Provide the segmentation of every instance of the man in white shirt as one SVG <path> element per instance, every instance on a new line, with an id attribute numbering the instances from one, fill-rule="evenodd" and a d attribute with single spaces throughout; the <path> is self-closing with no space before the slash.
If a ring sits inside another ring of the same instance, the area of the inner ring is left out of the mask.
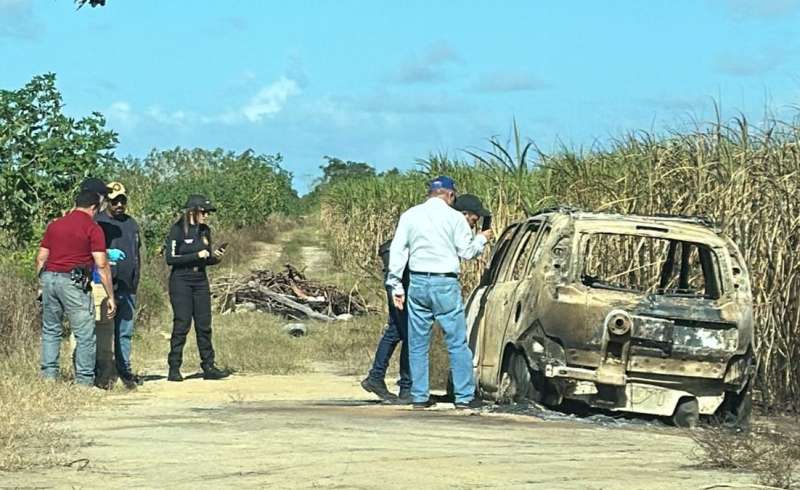
<path id="1" fill-rule="evenodd" d="M 467 344 L 465 315 L 459 280 L 460 259 L 473 259 L 481 254 L 487 241 L 494 237 L 490 229 L 474 235 L 463 215 L 451 207 L 455 199 L 456 188 L 452 178 L 441 176 L 429 182 L 428 199 L 423 203 L 413 207 L 401 215 L 390 250 L 389 272 L 386 283 L 392 290 L 395 307 L 403 309 L 406 294 L 408 295 L 409 355 L 412 382 L 411 395 L 413 408 L 426 408 L 436 405 L 429 398 L 429 350 L 431 329 L 434 319 L 443 328 L 450 360 L 456 408 L 478 408 L 481 402 L 475 399 L 475 384 L 472 372 L 472 354 Z M 407 293 L 402 286 L 402 273 L 407 264 L 410 272 L 410 284 Z"/>

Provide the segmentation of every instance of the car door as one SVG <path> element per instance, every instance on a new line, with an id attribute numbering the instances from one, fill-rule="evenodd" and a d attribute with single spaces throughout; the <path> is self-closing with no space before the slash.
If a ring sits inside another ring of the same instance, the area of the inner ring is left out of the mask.
<path id="1" fill-rule="evenodd" d="M 550 234 L 551 226 L 544 222 L 538 232 L 535 241 L 531 241 L 529 245 L 521 256 L 516 265 L 517 272 L 519 278 L 516 282 L 516 288 L 513 300 L 512 311 L 509 317 L 504 337 L 501 342 L 502 345 L 506 344 L 508 338 L 517 338 L 525 330 L 530 327 L 532 323 L 537 317 L 537 312 L 534 308 L 538 303 L 538 299 L 543 283 L 542 275 L 538 267 L 545 245 Z"/>
<path id="2" fill-rule="evenodd" d="M 477 369 L 482 347 L 481 343 L 484 315 L 486 308 L 487 292 L 492 289 L 498 276 L 505 257 L 509 250 L 516 233 L 520 229 L 519 222 L 508 226 L 497 240 L 489 266 L 484 272 L 478 287 L 472 292 L 466 306 L 467 335 L 470 348 L 473 354 L 473 368 Z"/>
<path id="3" fill-rule="evenodd" d="M 509 320 L 513 316 L 518 284 L 524 278 L 529 256 L 536 242 L 542 221 L 534 220 L 525 223 L 515 235 L 503 259 L 493 286 L 485 294 L 486 305 L 483 320 L 481 344 L 479 363 L 479 376 L 482 386 L 489 388 L 494 387 L 497 381 L 497 372 L 501 359 L 504 339 Z"/>

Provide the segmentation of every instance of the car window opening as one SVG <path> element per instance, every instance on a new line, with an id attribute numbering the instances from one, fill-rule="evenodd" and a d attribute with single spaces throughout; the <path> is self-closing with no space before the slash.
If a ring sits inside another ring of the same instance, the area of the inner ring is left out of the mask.
<path id="1" fill-rule="evenodd" d="M 720 278 L 717 257 L 708 245 L 657 237 L 599 233 L 585 235 L 583 242 L 583 269 L 580 277 L 584 285 L 594 288 L 693 298 L 718 299 L 720 295 Z"/>

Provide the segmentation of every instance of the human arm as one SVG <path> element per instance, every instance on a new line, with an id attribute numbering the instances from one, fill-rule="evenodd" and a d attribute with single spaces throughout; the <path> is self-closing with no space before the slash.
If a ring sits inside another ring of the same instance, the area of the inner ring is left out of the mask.
<path id="1" fill-rule="evenodd" d="M 200 264 L 204 263 L 203 259 L 210 255 L 209 251 L 205 248 L 198 251 L 185 254 L 178 254 L 178 245 L 183 239 L 183 235 L 180 226 L 173 226 L 168 234 L 165 245 L 165 257 L 166 263 L 170 266 L 176 266 L 187 265 L 195 263 Z"/>
<path id="2" fill-rule="evenodd" d="M 472 259 L 480 255 L 492 234 L 490 229 L 474 235 L 467 221 L 459 214 L 453 215 L 454 235 L 454 242 L 458 256 L 463 259 L 468 260 Z"/>
<path id="3" fill-rule="evenodd" d="M 35 264 L 35 270 L 37 277 L 40 275 L 43 270 L 47 260 L 50 252 L 49 248 L 47 248 L 40 246 L 39 250 L 36 257 Z"/>
<path id="4" fill-rule="evenodd" d="M 212 242 L 210 229 L 206 228 L 204 232 L 207 239 L 209 255 L 206 260 L 206 265 L 215 265 L 221 262 L 221 260 L 225 252 L 225 250 L 218 247 L 216 249 L 212 249 L 211 244 Z"/>
<path id="5" fill-rule="evenodd" d="M 92 256 L 103 286 L 107 295 L 107 312 L 109 317 L 114 316 L 116 309 L 116 305 L 113 287 L 112 275 L 106 252 L 102 251 L 103 252 L 92 252 Z"/>
<path id="6" fill-rule="evenodd" d="M 95 267 L 100 277 L 100 280 L 107 294 L 107 313 L 110 318 L 116 313 L 116 303 L 114 294 L 112 274 L 106 250 L 105 237 L 103 230 L 99 225 L 95 224 L 89 231 L 89 241 L 91 253 Z"/>
<path id="7" fill-rule="evenodd" d="M 407 264 L 409 256 L 409 224 L 405 214 L 400 217 L 390 248 L 389 255 L 389 267 L 386 281 L 386 285 L 391 288 L 395 306 L 402 311 L 405 297 L 405 291 L 402 284 L 403 274 Z"/>

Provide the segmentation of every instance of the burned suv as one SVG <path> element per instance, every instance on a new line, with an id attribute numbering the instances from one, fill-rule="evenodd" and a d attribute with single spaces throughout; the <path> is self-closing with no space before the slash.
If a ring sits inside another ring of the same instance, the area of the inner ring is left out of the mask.
<path id="1" fill-rule="evenodd" d="M 603 409 L 671 417 L 677 425 L 692 426 L 701 415 L 715 414 L 735 423 L 745 423 L 750 413 L 750 384 L 753 373 L 753 330 L 752 301 L 748 273 L 741 254 L 734 242 L 720 233 L 709 220 L 697 217 L 614 215 L 560 208 L 544 211 L 507 227 L 499 238 L 488 269 L 467 303 L 468 334 L 480 396 L 500 401 L 531 399 L 552 407 L 573 399 Z"/>

